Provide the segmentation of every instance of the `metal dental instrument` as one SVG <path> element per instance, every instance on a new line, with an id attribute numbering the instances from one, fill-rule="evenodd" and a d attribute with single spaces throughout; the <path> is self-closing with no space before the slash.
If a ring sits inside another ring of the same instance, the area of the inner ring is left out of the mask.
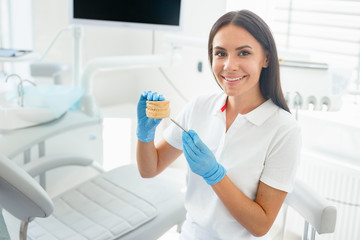
<path id="1" fill-rule="evenodd" d="M 184 131 L 188 133 L 188 131 L 177 122 L 170 117 L 168 117 L 172 122 Z"/>

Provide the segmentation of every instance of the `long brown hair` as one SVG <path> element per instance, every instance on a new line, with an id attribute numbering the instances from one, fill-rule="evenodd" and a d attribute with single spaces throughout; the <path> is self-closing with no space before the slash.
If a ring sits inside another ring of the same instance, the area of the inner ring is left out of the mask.
<path id="1" fill-rule="evenodd" d="M 232 24 L 233 25 L 241 27 L 248 31 L 262 46 L 268 54 L 268 59 L 269 63 L 267 68 L 263 68 L 261 73 L 259 82 L 260 86 L 260 90 L 264 98 L 270 99 L 278 106 L 286 111 L 290 112 L 286 102 L 281 88 L 280 77 L 280 70 L 277 50 L 273 36 L 267 24 L 258 16 L 252 12 L 247 10 L 243 10 L 239 11 L 228 12 L 217 20 L 210 31 L 208 46 L 208 53 L 210 64 L 212 67 L 213 55 L 213 40 L 218 30 L 224 26 Z"/>

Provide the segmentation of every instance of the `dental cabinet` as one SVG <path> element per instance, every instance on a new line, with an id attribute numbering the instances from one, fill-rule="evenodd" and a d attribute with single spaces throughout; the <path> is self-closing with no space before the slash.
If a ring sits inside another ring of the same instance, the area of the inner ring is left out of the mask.
<path id="1" fill-rule="evenodd" d="M 35 145 L 40 144 L 50 138 L 62 133 L 78 128 L 101 123 L 101 119 L 90 117 L 81 112 L 75 111 L 68 111 L 65 115 L 58 119 L 51 122 L 32 127 L 14 130 L 15 131 L 6 131 L 0 133 L 0 151 L 5 155 L 10 158 L 12 158 L 19 154 L 20 154 Z"/>
<path id="2" fill-rule="evenodd" d="M 304 110 L 337 111 L 341 109 L 342 104 L 341 97 L 346 89 L 348 81 L 351 75 L 351 70 L 336 68 L 327 64 L 311 62 L 286 60 L 280 60 L 280 73 L 282 81 L 282 87 L 287 101 L 290 108 L 295 108 L 298 100 L 295 98 L 294 93 L 298 93 L 300 97 L 299 101 L 300 108 Z"/>

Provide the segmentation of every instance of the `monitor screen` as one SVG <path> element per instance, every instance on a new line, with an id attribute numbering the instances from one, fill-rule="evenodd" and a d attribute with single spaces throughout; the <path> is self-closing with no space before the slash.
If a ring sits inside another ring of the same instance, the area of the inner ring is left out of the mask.
<path id="1" fill-rule="evenodd" d="M 69 0 L 70 14 L 70 23 L 114 26 L 127 27 L 146 28 L 156 30 L 180 30 L 182 23 L 182 5 L 183 0 Z"/>

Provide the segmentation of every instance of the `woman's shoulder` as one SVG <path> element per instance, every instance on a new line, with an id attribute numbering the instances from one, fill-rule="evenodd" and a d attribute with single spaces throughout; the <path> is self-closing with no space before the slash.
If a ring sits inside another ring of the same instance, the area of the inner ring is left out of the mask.
<path id="1" fill-rule="evenodd" d="M 294 129 L 300 129 L 300 125 L 296 118 L 294 114 L 283 109 L 279 107 L 278 108 L 275 115 L 274 113 L 274 117 L 273 121 L 277 122 L 279 126 L 283 128 Z"/>

